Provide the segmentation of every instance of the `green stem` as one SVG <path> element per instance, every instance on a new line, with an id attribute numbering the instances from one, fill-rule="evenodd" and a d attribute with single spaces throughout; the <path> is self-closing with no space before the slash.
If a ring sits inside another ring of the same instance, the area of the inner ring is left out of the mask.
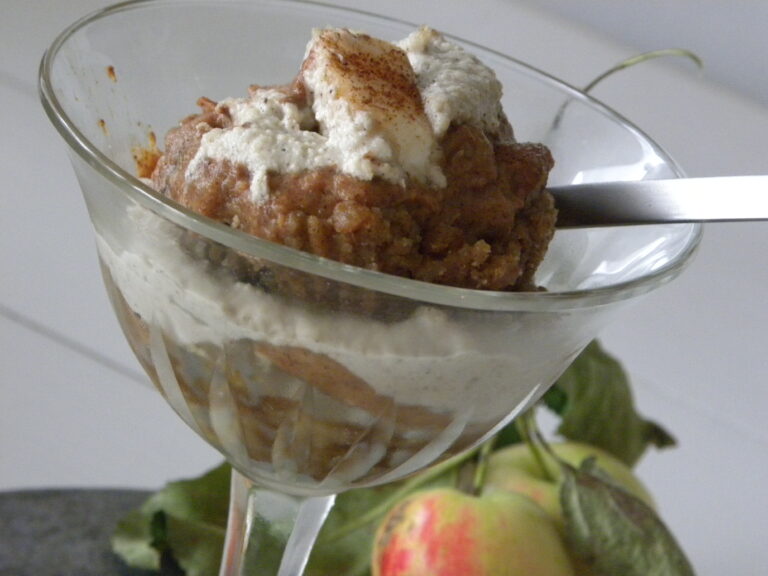
<path id="1" fill-rule="evenodd" d="M 516 421 L 516 425 L 518 432 L 530 450 L 532 455 L 545 479 L 551 482 L 556 482 L 555 476 L 551 473 L 546 459 L 545 452 L 550 452 L 548 446 L 539 432 L 535 417 L 535 411 L 532 409 L 519 416 Z"/>
<path id="2" fill-rule="evenodd" d="M 482 491 L 487 473 L 489 457 L 493 450 L 497 436 L 495 435 L 481 445 L 479 451 L 473 478 L 472 487 L 472 495 L 479 495 Z"/>
<path id="3" fill-rule="evenodd" d="M 694 62 L 699 68 L 703 68 L 703 61 L 693 52 L 683 49 L 661 49 L 637 55 L 624 60 L 615 65 L 595 78 L 582 89 L 584 93 L 587 93 L 603 80 L 617 72 L 646 61 L 661 57 L 670 56 L 679 56 L 688 58 Z M 571 100 L 567 100 L 560 108 L 555 117 L 549 130 L 551 132 L 557 129 Z"/>
<path id="4" fill-rule="evenodd" d="M 458 457 L 446 460 L 412 477 L 390 496 L 380 504 L 372 508 L 352 522 L 346 524 L 337 530 L 327 535 L 321 535 L 320 539 L 325 543 L 332 543 L 376 520 L 399 501 L 412 492 L 474 456 L 478 452 L 478 448 Z"/>
<path id="5" fill-rule="evenodd" d="M 615 65 L 595 78 L 583 88 L 583 92 L 588 92 L 593 89 L 596 85 L 606 78 L 617 72 L 643 62 L 656 58 L 670 56 L 679 56 L 691 59 L 699 68 L 703 68 L 703 61 L 694 53 L 684 49 L 661 49 L 637 55 L 629 58 Z"/>

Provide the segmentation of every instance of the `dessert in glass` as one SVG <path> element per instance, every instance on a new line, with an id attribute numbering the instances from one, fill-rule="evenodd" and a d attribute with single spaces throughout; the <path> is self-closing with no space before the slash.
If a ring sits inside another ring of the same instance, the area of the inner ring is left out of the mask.
<path id="1" fill-rule="evenodd" d="M 295 522 L 278 574 L 301 574 L 317 531 L 339 491 L 394 481 L 476 446 L 537 400 L 618 309 L 678 275 L 696 248 L 701 227 L 689 224 L 554 231 L 556 214 L 544 185 L 680 176 L 674 162 L 641 131 L 595 100 L 511 58 L 433 31 L 356 11 L 305 2 L 163 1 L 124 3 L 83 18 L 62 33 L 46 53 L 41 68 L 41 95 L 47 113 L 67 143 L 93 225 L 105 284 L 126 337 L 153 384 L 185 422 L 233 464 L 230 519 L 221 574 L 245 574 L 245 547 L 255 518 Z M 156 134 L 169 134 L 158 147 Z"/>

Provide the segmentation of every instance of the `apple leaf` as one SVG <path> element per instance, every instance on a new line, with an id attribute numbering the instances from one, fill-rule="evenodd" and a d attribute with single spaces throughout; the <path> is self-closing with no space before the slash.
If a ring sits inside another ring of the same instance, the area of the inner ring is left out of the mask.
<path id="1" fill-rule="evenodd" d="M 112 550 L 129 565 L 139 569 L 158 571 L 161 564 L 161 552 L 157 547 L 153 546 L 152 513 L 147 513 L 142 509 L 135 509 L 119 521 L 111 540 Z"/>
<path id="2" fill-rule="evenodd" d="M 622 488 L 612 482 L 597 469 L 594 459 L 587 459 L 578 469 L 563 464 L 563 481 L 560 494 L 567 540 L 575 556 L 593 569 L 595 573 L 604 575 L 645 576 L 652 574 L 662 574 L 666 576 L 694 576 L 694 570 L 674 537 L 652 508 Z"/>
<path id="3" fill-rule="evenodd" d="M 168 514 L 159 513 L 158 517 L 162 518 L 165 524 L 166 538 L 165 547 L 170 555 L 187 576 L 211 576 L 217 574 L 219 569 L 224 542 L 224 536 L 223 527 L 205 522 Z"/>
<path id="4" fill-rule="evenodd" d="M 112 550 L 130 566 L 156 571 L 161 569 L 165 555 L 170 555 L 188 576 L 206 576 L 217 574 L 223 548 L 228 508 L 230 472 L 229 466 L 221 465 L 198 478 L 170 483 L 147 499 L 138 510 L 134 510 L 119 522 L 111 539 Z"/>
<path id="5" fill-rule="evenodd" d="M 523 439 L 516 425 L 515 421 L 512 421 L 499 431 L 495 438 L 494 446 L 497 450 L 511 445 L 521 443 Z"/>
<path id="6" fill-rule="evenodd" d="M 597 341 L 593 341 L 576 359 L 545 396 L 544 404 L 561 416 L 561 420 L 557 432 L 566 438 L 590 444 L 606 450 L 632 467 L 639 459 L 650 444 L 660 449 L 675 445 L 675 439 L 660 425 L 641 416 L 636 411 L 628 377 L 619 362 L 605 351 Z"/>

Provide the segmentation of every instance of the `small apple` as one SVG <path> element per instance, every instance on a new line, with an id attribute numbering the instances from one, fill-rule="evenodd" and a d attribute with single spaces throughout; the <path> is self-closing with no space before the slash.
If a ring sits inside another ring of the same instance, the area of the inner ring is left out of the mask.
<path id="1" fill-rule="evenodd" d="M 523 494 L 533 500 L 549 513 L 560 528 L 564 525 L 559 496 L 562 475 L 559 467 L 551 456 L 541 451 L 548 471 L 543 470 L 527 444 L 516 444 L 493 453 L 489 458 L 485 481 L 485 486 L 490 489 L 503 490 Z M 564 461 L 576 467 L 589 457 L 595 457 L 597 465 L 617 484 L 652 507 L 654 503 L 650 493 L 627 465 L 605 451 L 590 445 L 570 441 L 550 444 L 555 454 Z"/>
<path id="2" fill-rule="evenodd" d="M 373 576 L 570 576 L 574 574 L 568 554 L 558 531 L 548 514 L 528 498 L 512 492 L 490 490 L 477 497 L 450 488 L 440 488 L 415 493 L 398 503 L 388 514 L 377 531 L 372 562 Z"/>

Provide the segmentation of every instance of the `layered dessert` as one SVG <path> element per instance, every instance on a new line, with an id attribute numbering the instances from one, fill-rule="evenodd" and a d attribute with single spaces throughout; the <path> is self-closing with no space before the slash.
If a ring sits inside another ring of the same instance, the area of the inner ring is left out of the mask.
<path id="1" fill-rule="evenodd" d="M 554 231 L 556 212 L 545 185 L 553 160 L 544 145 L 517 142 L 501 106 L 501 86 L 492 71 L 471 54 L 427 27 L 394 44 L 342 28 L 315 31 L 295 80 L 280 86 L 251 86 L 247 97 L 219 100 L 199 99 L 201 111 L 188 117 L 166 135 L 163 147 L 140 174 L 158 191 L 195 212 L 254 236 L 342 263 L 415 280 L 479 290 L 536 290 L 534 275 Z M 174 226 L 139 208 L 128 216 L 142 231 L 132 249 L 113 250 L 104 238 L 99 246 L 112 301 L 137 356 L 176 411 L 241 468 L 268 480 L 303 484 L 308 491 L 381 481 L 408 473 L 474 443 L 537 385 L 525 380 L 527 359 L 503 354 L 497 343 L 511 327 L 488 318 L 469 330 L 458 313 L 430 306 L 407 307 L 404 300 L 337 283 L 242 254 Z"/>

